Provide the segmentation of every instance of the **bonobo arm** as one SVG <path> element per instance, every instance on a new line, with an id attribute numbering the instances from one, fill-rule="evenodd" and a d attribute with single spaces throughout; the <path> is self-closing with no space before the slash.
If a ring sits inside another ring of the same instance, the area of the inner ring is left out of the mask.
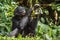
<path id="1" fill-rule="evenodd" d="M 8 34 L 9 37 L 16 36 L 18 35 L 18 29 L 16 27 L 13 31 Z"/>
<path id="2" fill-rule="evenodd" d="M 20 24 L 20 28 L 23 29 L 24 29 L 24 28 L 27 24 L 29 20 L 28 21 L 28 16 L 26 16 L 22 18 Z"/>

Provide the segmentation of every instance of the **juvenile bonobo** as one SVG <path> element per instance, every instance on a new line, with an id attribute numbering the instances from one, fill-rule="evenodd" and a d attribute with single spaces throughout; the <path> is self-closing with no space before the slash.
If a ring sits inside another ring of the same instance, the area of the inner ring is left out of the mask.
<path id="1" fill-rule="evenodd" d="M 28 26 L 28 34 L 27 32 L 28 36 L 35 36 L 35 32 L 36 34 L 35 29 L 36 29 L 39 18 L 40 14 L 40 5 L 39 4 L 35 4 L 33 8 L 32 9 L 32 14 L 30 16 L 30 24 L 29 22 L 27 28 Z"/>
<path id="2" fill-rule="evenodd" d="M 19 33 L 22 34 L 24 28 L 27 24 L 28 20 L 28 17 L 26 17 L 27 13 L 26 15 L 26 11 L 24 7 L 20 6 L 19 6 L 15 9 L 14 13 L 14 17 L 12 19 L 12 32 L 11 32 L 7 35 L 10 37 L 14 36 L 17 37 Z"/>
<path id="3" fill-rule="evenodd" d="M 27 25 L 31 23 L 29 23 L 30 21 L 30 17 L 32 10 L 32 8 L 31 8 L 26 12 L 25 8 L 20 6 L 19 6 L 15 9 L 14 13 L 14 17 L 12 19 L 12 32 L 11 32 L 7 35 L 10 37 L 14 36 L 17 37 L 19 33 L 23 35 L 21 36 L 26 36 L 28 32 L 29 31 L 25 31 L 28 30 L 28 26 Z"/>

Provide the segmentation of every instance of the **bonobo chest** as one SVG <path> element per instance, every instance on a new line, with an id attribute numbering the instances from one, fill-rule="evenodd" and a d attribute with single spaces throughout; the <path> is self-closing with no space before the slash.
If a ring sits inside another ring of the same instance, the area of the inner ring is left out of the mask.
<path id="1" fill-rule="evenodd" d="M 21 18 L 19 18 L 13 17 L 12 20 L 12 22 L 18 26 L 20 24 L 21 20 Z"/>

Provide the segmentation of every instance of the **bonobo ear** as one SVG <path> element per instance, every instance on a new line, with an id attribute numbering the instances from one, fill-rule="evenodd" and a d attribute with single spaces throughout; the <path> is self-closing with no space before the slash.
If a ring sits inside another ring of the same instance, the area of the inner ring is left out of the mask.
<path id="1" fill-rule="evenodd" d="M 40 4 L 35 4 L 34 6 L 34 10 L 38 8 L 40 8 Z"/>

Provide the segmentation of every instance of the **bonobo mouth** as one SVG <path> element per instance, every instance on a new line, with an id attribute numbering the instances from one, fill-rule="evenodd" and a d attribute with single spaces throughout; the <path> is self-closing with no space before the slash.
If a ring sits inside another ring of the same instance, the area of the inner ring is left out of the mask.
<path id="1" fill-rule="evenodd" d="M 26 15 L 26 11 L 22 11 L 24 12 L 20 12 L 22 16 Z"/>
<path id="2" fill-rule="evenodd" d="M 25 16 L 26 13 L 23 13 L 20 15 Z"/>

